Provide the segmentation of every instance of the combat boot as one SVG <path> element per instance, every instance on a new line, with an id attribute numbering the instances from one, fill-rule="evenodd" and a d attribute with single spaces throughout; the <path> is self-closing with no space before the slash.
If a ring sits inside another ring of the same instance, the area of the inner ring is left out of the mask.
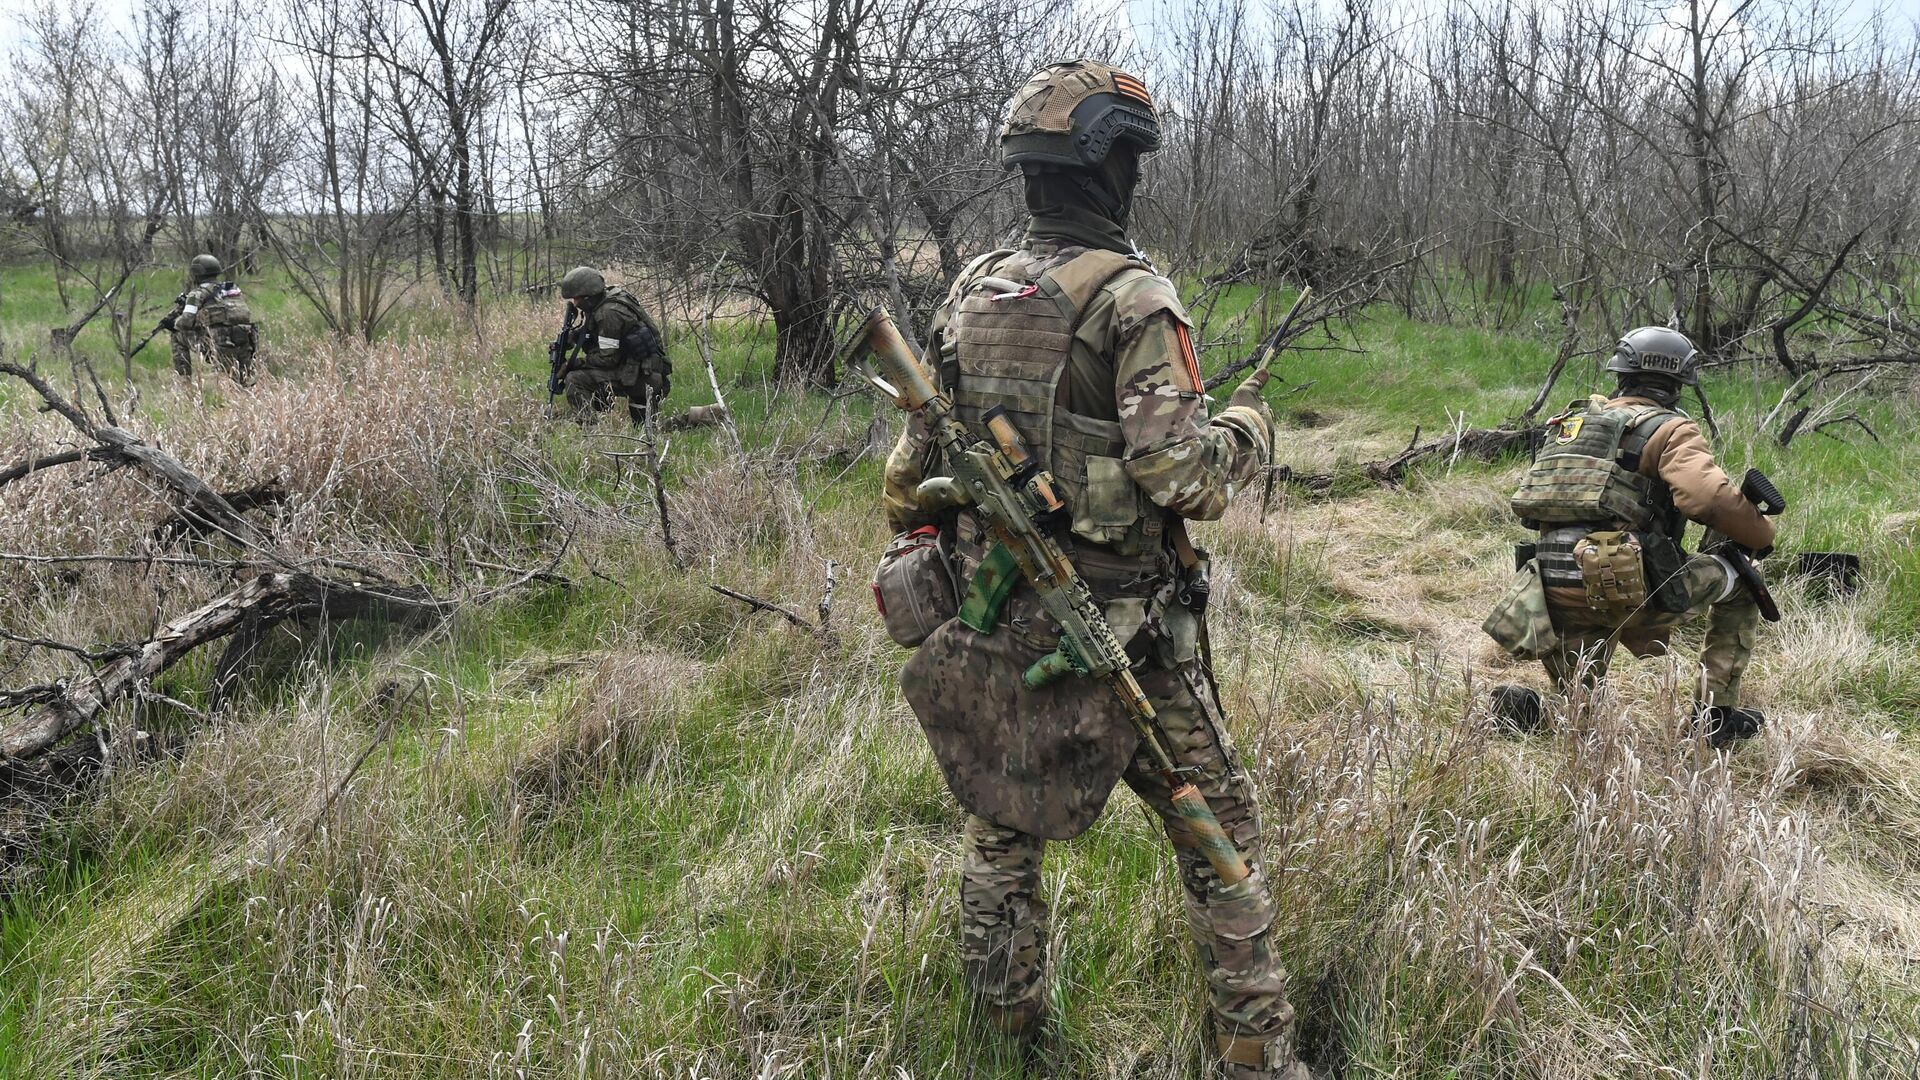
<path id="1" fill-rule="evenodd" d="M 1047 1012 L 1045 994 L 1037 994 L 1012 1005 L 999 1005 L 983 1002 L 978 1005 L 981 1016 L 990 1027 L 1011 1038 L 1027 1041 L 1038 1039 L 1044 1029 Z"/>
<path id="2" fill-rule="evenodd" d="M 1710 705 L 1699 709 L 1694 722 L 1695 733 L 1706 737 L 1714 749 L 1725 749 L 1737 741 L 1756 737 L 1765 723 L 1765 716 L 1759 710 L 1718 705 Z"/>
<path id="3" fill-rule="evenodd" d="M 1504 730 L 1514 734 L 1527 734 L 1539 729 L 1542 719 L 1542 700 L 1540 694 L 1531 688 L 1510 684 L 1501 684 L 1494 687 L 1491 694 L 1491 714 Z"/>
<path id="4" fill-rule="evenodd" d="M 1285 1034 L 1265 1039 L 1254 1039 L 1216 1034 L 1222 1074 L 1230 1080 L 1316 1080 L 1315 1075 L 1294 1055 L 1292 1038 Z"/>
<path id="5" fill-rule="evenodd" d="M 1269 1068 L 1264 1066 L 1250 1066 L 1228 1063 L 1224 1065 L 1225 1075 L 1231 1080 L 1321 1080 L 1305 1064 L 1296 1060 L 1290 1064 L 1278 1069 Z"/>

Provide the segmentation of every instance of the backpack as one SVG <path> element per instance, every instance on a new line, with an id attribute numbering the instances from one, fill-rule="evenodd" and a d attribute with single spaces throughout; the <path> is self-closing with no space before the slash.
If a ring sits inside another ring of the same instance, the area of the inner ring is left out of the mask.
<path id="1" fill-rule="evenodd" d="M 211 328 L 251 325 L 253 321 L 247 302 L 241 290 L 233 281 L 210 283 L 206 288 L 209 294 L 205 302 L 200 305 L 199 318 L 204 326 Z"/>

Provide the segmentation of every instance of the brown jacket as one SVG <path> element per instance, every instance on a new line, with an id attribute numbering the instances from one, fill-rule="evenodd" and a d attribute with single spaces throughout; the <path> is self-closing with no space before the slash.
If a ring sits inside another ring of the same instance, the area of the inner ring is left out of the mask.
<path id="1" fill-rule="evenodd" d="M 1711 449 L 1694 420 L 1679 416 L 1654 431 L 1642 452 L 1639 472 L 1662 481 L 1670 488 L 1675 507 L 1689 519 L 1721 533 L 1740 544 L 1756 550 L 1771 547 L 1777 531 L 1773 520 L 1763 517 L 1716 462 Z M 1609 406 L 1658 404 L 1641 396 L 1626 396 L 1611 400 Z"/>

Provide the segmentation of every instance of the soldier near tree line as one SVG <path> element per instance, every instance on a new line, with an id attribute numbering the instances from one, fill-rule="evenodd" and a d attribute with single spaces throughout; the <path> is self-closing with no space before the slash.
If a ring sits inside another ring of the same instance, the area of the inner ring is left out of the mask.
<path id="1" fill-rule="evenodd" d="M 1612 398 L 1597 395 L 1548 420 L 1542 446 L 1513 501 L 1514 511 L 1539 534 L 1533 553 L 1484 625 L 1485 631 L 1512 654 L 1542 661 L 1558 692 L 1604 677 L 1616 644 L 1624 644 L 1636 657 L 1663 653 L 1675 628 L 1704 614 L 1706 629 L 1697 688 L 1697 727 L 1719 747 L 1757 733 L 1765 717 L 1740 705 L 1740 684 L 1754 648 L 1760 613 L 1754 594 L 1738 581 L 1729 542 L 1762 555 L 1770 551 L 1776 528 L 1718 465 L 1698 426 L 1675 407 L 1682 388 L 1698 383 L 1698 354 L 1684 334 L 1663 327 L 1642 327 L 1622 337 L 1605 369 L 1616 374 L 1617 388 Z M 1529 731 L 1541 722 L 1540 698 L 1524 686 L 1499 686 L 1493 692 L 1495 715 L 1513 727 Z M 1689 556 L 1681 547 L 1688 520 L 1709 530 L 1698 554 Z"/>
<path id="2" fill-rule="evenodd" d="M 582 266 L 569 271 L 560 281 L 560 293 L 579 318 L 571 330 L 562 332 L 569 340 L 558 342 L 564 362 L 555 370 L 575 419 L 584 422 L 611 407 L 614 395 L 627 398 L 630 417 L 636 425 L 669 394 L 671 369 L 660 331 L 631 294 L 618 287 L 609 288 L 601 271 Z"/>
<path id="3" fill-rule="evenodd" d="M 884 506 L 898 550 L 922 537 L 955 554 L 959 615 L 899 642 L 920 645 L 902 673 L 902 687 L 965 810 L 960 941 L 965 977 L 986 1019 L 1008 1033 L 1031 1038 L 1046 1022 L 1049 909 L 1039 890 L 1045 842 L 1074 837 L 1096 820 L 1116 781 L 1123 779 L 1157 814 L 1176 853 L 1191 931 L 1207 981 L 1216 1046 L 1231 1077 L 1306 1080 L 1292 1043 L 1292 1012 L 1277 956 L 1253 782 L 1235 754 L 1211 679 L 1204 622 L 1208 555 L 1188 538 L 1184 520 L 1219 518 L 1232 496 L 1269 458 L 1273 421 L 1260 398 L 1264 369 L 1241 385 L 1212 419 L 1182 302 L 1127 238 L 1126 227 L 1143 157 L 1159 145 L 1158 114 L 1141 80 L 1099 62 L 1073 61 L 1043 68 L 1013 95 L 1000 141 L 1002 165 L 1022 171 L 1030 220 L 1020 246 L 978 256 L 958 276 L 932 320 L 927 355 L 960 418 L 973 428 L 1004 416 L 1050 472 L 1072 514 L 1059 535 L 1131 658 L 1182 777 L 1196 784 L 1253 873 L 1226 885 L 1171 802 L 1169 786 L 1107 687 L 1092 679 L 1069 678 L 1032 690 L 1021 673 L 1060 644 L 1061 632 L 1024 578 L 1005 575 L 976 512 L 928 505 L 946 465 L 921 415 L 912 417 L 884 467 Z"/>
<path id="4" fill-rule="evenodd" d="M 223 265 L 214 255 L 200 253 L 189 262 L 187 287 L 176 299 L 170 312 L 160 320 L 159 328 L 170 332 L 173 368 L 182 376 L 191 376 L 195 356 L 203 363 L 213 363 L 242 385 L 252 384 L 259 337 L 244 295 L 232 280 L 221 280 Z"/>

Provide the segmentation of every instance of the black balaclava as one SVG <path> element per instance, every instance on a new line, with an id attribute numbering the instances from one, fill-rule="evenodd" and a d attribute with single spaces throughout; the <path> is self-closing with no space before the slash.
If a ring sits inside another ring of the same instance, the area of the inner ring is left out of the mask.
<path id="1" fill-rule="evenodd" d="M 1616 396 L 1634 396 L 1647 398 L 1662 406 L 1672 407 L 1678 402 L 1683 388 L 1678 380 L 1662 376 L 1643 373 L 1621 373 L 1618 379 Z"/>
<path id="2" fill-rule="evenodd" d="M 1033 165 L 1023 166 L 1026 202 L 1031 218 L 1028 237 L 1061 240 L 1128 254 L 1135 250 L 1125 231 L 1140 173 L 1140 159 L 1136 146 L 1123 142 L 1115 146 L 1098 169 L 1078 169 Z"/>

